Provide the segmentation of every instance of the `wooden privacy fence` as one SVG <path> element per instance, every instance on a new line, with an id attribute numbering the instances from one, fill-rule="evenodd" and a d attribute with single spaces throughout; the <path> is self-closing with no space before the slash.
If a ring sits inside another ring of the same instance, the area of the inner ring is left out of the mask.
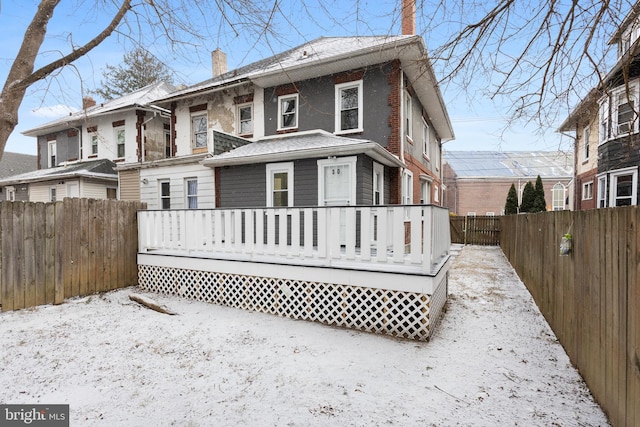
<path id="1" fill-rule="evenodd" d="M 500 217 L 492 216 L 450 216 L 450 231 L 452 243 L 464 244 L 487 245 L 500 245 Z"/>
<path id="2" fill-rule="evenodd" d="M 15 310 L 45 304 L 60 304 L 66 298 L 94 293 L 137 284 L 137 210 L 145 207 L 142 203 L 107 200 L 80 199 L 66 199 L 62 202 L 46 203 L 0 202 L 0 302 L 2 311 Z"/>
<path id="3" fill-rule="evenodd" d="M 595 398 L 607 414 L 613 426 L 640 426 L 640 208 L 628 207 L 572 212 L 568 211 L 506 216 L 501 218 L 502 235 L 501 248 L 527 287 L 573 363 L 580 372 Z M 568 256 L 560 256 L 560 241 L 565 232 L 572 235 L 573 250 Z"/>

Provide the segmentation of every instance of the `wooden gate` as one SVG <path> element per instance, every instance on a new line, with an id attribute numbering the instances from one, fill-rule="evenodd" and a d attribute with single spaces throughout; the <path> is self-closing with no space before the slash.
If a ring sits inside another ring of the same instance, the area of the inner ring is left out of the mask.
<path id="1" fill-rule="evenodd" d="M 450 219 L 450 231 L 452 243 L 464 244 L 487 245 L 500 245 L 500 217 L 492 216 L 452 216 Z"/>

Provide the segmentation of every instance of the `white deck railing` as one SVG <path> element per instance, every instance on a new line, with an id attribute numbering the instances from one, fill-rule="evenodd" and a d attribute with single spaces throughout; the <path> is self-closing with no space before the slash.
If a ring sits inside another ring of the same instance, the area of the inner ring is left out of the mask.
<path id="1" fill-rule="evenodd" d="M 361 269 L 398 270 L 428 275 L 447 257 L 450 245 L 449 218 L 447 209 L 428 205 L 382 206 L 332 207 L 185 210 L 151 210 L 138 212 L 139 248 L 140 253 L 158 253 L 186 256 L 234 259 L 245 261 L 267 262 Z"/>

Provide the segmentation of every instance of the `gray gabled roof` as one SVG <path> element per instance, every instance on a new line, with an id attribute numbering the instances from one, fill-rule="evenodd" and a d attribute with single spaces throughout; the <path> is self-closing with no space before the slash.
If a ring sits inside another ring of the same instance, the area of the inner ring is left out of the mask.
<path id="1" fill-rule="evenodd" d="M 227 152 L 207 158 L 202 161 L 203 165 L 213 167 L 294 160 L 298 159 L 365 154 L 386 165 L 399 167 L 404 165 L 399 159 L 377 143 L 365 140 L 338 136 L 322 130 L 311 131 L 280 135 L 273 137 L 266 137 L 252 143 L 239 147 Z"/>
<path id="2" fill-rule="evenodd" d="M 37 182 L 41 182 L 60 179 L 66 179 L 80 177 L 101 179 L 117 181 L 118 177 L 116 170 L 115 171 L 116 164 L 108 159 L 100 159 L 83 162 L 75 162 L 53 168 L 41 169 L 21 174 L 8 177 L 4 179 L 0 179 L 0 186 Z"/>
<path id="3" fill-rule="evenodd" d="M 321 37 L 284 52 L 228 72 L 222 75 L 174 92 L 161 99 L 157 100 L 158 104 L 165 104 L 171 101 L 183 99 L 245 83 L 254 83 L 261 87 L 267 87 L 304 80 L 345 71 L 359 69 L 397 59 L 401 62 L 402 69 L 413 83 L 413 87 L 426 110 L 435 129 L 443 141 L 454 139 L 454 133 L 446 107 L 431 65 L 422 37 L 415 35 L 394 36 Z"/>
<path id="4" fill-rule="evenodd" d="M 90 107 L 84 110 L 72 113 L 39 126 L 22 132 L 24 136 L 36 136 L 69 128 L 82 123 L 89 117 L 94 117 L 130 109 L 148 109 L 168 114 L 169 111 L 158 107 L 151 104 L 157 99 L 163 97 L 175 89 L 171 84 L 164 82 L 156 82 L 118 98 L 107 102 Z"/>
<path id="5" fill-rule="evenodd" d="M 0 180 L 11 176 L 33 171 L 37 169 L 37 156 L 25 154 L 9 152 L 5 152 L 0 161 Z"/>
<path id="6" fill-rule="evenodd" d="M 504 178 L 519 177 L 534 178 L 539 175 L 543 178 L 569 178 L 573 177 L 574 164 L 573 153 L 569 152 L 550 151 L 521 152 L 517 151 L 509 152 L 479 151 L 443 151 L 443 158 L 455 172 L 457 178 Z"/>

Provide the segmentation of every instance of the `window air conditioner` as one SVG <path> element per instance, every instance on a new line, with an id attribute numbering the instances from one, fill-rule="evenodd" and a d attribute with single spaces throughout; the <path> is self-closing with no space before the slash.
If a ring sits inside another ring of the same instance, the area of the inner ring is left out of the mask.
<path id="1" fill-rule="evenodd" d="M 630 133 L 633 129 L 633 122 L 629 121 L 618 124 L 618 134 L 625 134 Z"/>

